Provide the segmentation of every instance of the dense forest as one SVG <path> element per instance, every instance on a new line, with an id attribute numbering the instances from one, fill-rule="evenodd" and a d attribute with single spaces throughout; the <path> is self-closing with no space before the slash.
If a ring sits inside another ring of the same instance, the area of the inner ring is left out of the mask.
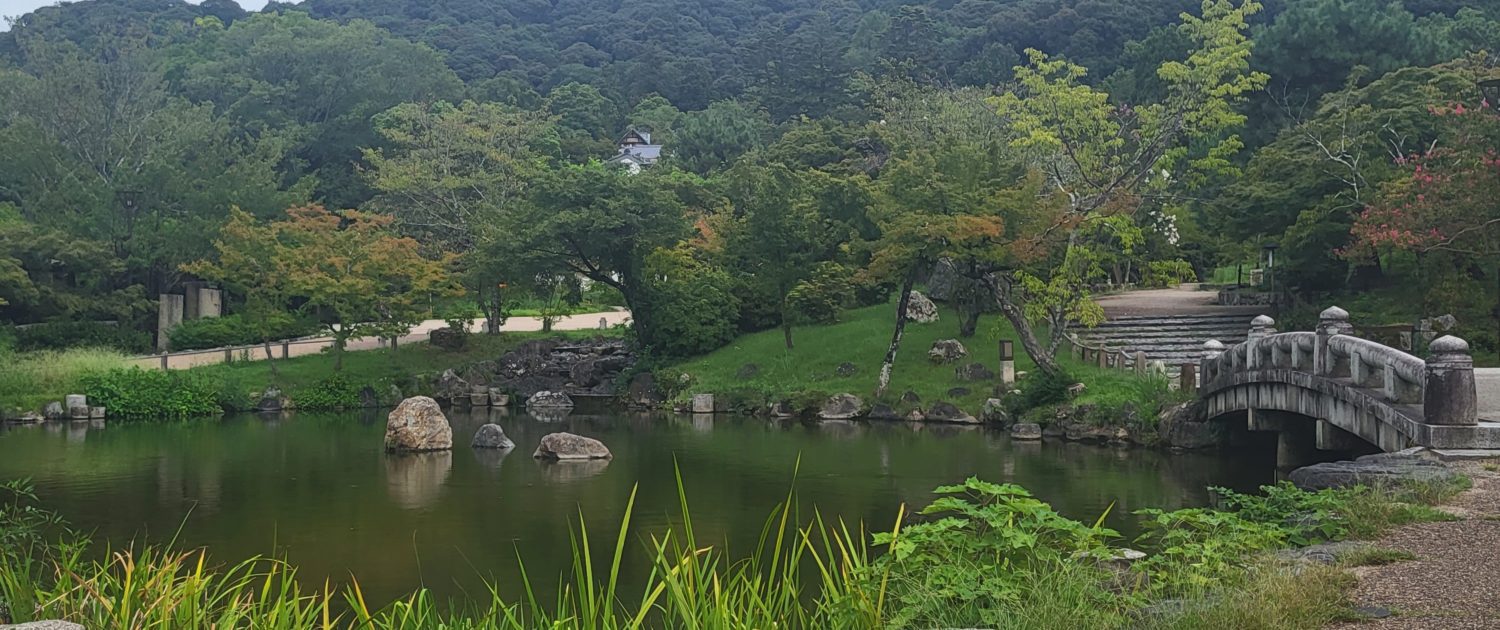
<path id="1" fill-rule="evenodd" d="M 517 294 L 577 303 L 586 284 L 633 309 L 638 342 L 666 356 L 706 352 L 745 331 L 781 326 L 792 345 L 794 324 L 833 320 L 844 306 L 902 298 L 939 263 L 954 271 L 953 300 L 969 313 L 998 312 L 1019 327 L 1029 353 L 1048 355 L 1062 323 L 1097 318 L 1087 296 L 1098 285 L 1207 279 L 1217 268 L 1255 262 L 1264 243 L 1280 245 L 1283 289 L 1296 296 L 1408 287 L 1391 300 L 1424 311 L 1485 312 L 1497 279 L 1496 187 L 1500 126 L 1477 85 L 1499 74 L 1500 6 L 1480 0 L 1266 0 L 1029 0 L 944 2 L 701 0 L 615 4 L 582 0 L 309 0 L 248 13 L 230 0 L 91 0 L 45 8 L 14 20 L 0 45 L 0 323 L 30 324 L 23 347 L 104 340 L 136 351 L 155 322 L 155 297 L 191 280 L 209 279 L 229 288 L 229 312 L 282 312 L 321 322 L 403 322 L 433 313 L 443 317 L 500 316 Z M 345 246 L 418 257 L 429 266 L 369 265 L 361 290 L 407 297 L 356 305 L 327 286 L 348 276 L 309 272 L 305 249 Z M 606 163 L 626 129 L 649 130 L 665 157 L 637 176 Z M 1496 339 L 1473 330 L 1476 344 L 1493 349 Z M 88 328 L 99 321 L 119 322 L 105 334 Z"/>

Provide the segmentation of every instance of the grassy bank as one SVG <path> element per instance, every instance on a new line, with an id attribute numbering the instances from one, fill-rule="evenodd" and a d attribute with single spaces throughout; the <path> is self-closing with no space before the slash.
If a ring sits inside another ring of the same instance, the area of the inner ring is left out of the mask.
<path id="1" fill-rule="evenodd" d="M 713 353 L 672 365 L 663 381 L 673 381 L 675 373 L 687 374 L 689 384 L 675 395 L 683 400 L 695 393 L 712 393 L 735 400 L 817 402 L 834 393 L 852 393 L 870 402 L 894 324 L 893 305 L 880 305 L 847 311 L 836 324 L 796 328 L 794 348 L 786 349 L 780 329 L 744 335 Z M 985 315 L 972 338 L 959 338 L 956 312 L 941 304 L 939 321 L 927 324 L 908 323 L 892 374 L 888 403 L 893 403 L 906 391 L 917 393 L 924 405 L 943 400 L 977 416 L 985 400 L 994 396 L 995 381 L 963 382 L 956 377 L 955 368 L 975 361 L 998 373 L 1000 339 L 1018 339 L 1010 324 L 999 316 Z M 1163 382 L 1144 382 L 1132 374 L 1079 364 L 1064 356 L 1059 358 L 1069 376 L 1087 385 L 1087 390 L 1073 402 L 1115 408 L 1129 404 L 1144 412 L 1170 400 Z M 960 339 L 969 356 L 954 364 L 933 364 L 927 352 L 939 339 Z M 1035 373 L 1034 363 L 1016 342 L 1016 371 Z M 838 366 L 847 363 L 855 367 L 853 375 L 840 375 Z"/>
<path id="2" fill-rule="evenodd" d="M 84 380 L 90 376 L 122 368 L 126 365 L 126 357 L 117 351 L 89 349 L 72 349 L 59 351 L 42 351 L 15 353 L 0 350 L 0 395 L 0 415 L 12 415 L 19 411 L 39 411 L 47 402 L 60 401 L 68 394 L 82 393 Z"/>
<path id="3" fill-rule="evenodd" d="M 408 395 L 420 394 L 427 383 L 417 377 L 486 360 L 494 360 L 525 341 L 547 338 L 581 339 L 620 333 L 613 331 L 570 331 L 562 332 L 508 332 L 497 335 L 471 335 L 464 349 L 450 351 L 421 342 L 403 345 L 396 349 L 379 349 L 344 353 L 342 370 L 334 371 L 335 357 L 329 352 L 272 361 L 246 361 L 165 372 L 127 367 L 126 357 L 116 352 L 100 350 L 43 351 L 0 356 L 8 368 L 0 371 L 0 410 L 39 410 L 48 402 L 61 401 L 66 394 L 83 393 L 121 419 L 145 417 L 211 415 L 222 411 L 248 409 L 268 386 L 276 386 L 293 401 L 304 407 L 324 409 L 358 405 L 358 392 L 368 385 L 387 403 L 392 384 Z"/>
<path id="4" fill-rule="evenodd" d="M 1411 489 L 1299 491 L 1283 485 L 1268 487 L 1265 495 L 1226 495 L 1235 509 L 1141 510 L 1146 533 L 1128 544 L 1148 554 L 1129 565 L 1095 559 L 1114 557 L 1125 543 L 1107 528 L 1063 518 L 1019 487 L 974 480 L 937 489 L 933 503 L 871 536 L 855 525 L 800 517 L 793 506 L 769 514 L 758 551 L 748 557 L 728 557 L 710 542 L 696 539 L 686 503 L 674 526 L 646 540 L 628 540 L 631 511 L 628 506 L 612 549 L 591 549 L 581 523 L 574 535 L 573 564 L 556 599 L 504 601 L 493 590 L 466 603 L 449 604 L 422 590 L 392 603 L 368 602 L 354 579 L 348 585 L 304 584 L 286 562 L 256 558 L 226 566 L 198 551 L 133 546 L 107 553 L 84 553 L 86 542 L 45 510 L 16 482 L 0 491 L 0 620 L 63 619 L 93 627 L 118 629 L 236 627 L 273 628 L 760 628 L 1001 627 L 1028 628 L 1315 628 L 1353 616 L 1345 594 L 1352 581 L 1341 569 L 1278 560 L 1275 550 L 1381 531 L 1397 524 L 1442 516 L 1422 502 L 1446 500 L 1463 486 L 1451 484 Z M 644 545 L 655 569 L 640 590 L 624 591 L 616 580 L 623 554 L 629 546 Z M 1401 559 L 1374 550 L 1344 559 L 1344 566 Z M 527 580 L 552 580 L 558 576 L 531 575 Z"/>

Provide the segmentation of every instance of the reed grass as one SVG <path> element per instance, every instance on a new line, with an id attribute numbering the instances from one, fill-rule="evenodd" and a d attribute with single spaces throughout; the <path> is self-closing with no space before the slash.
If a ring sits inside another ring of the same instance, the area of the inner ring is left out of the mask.
<path id="1" fill-rule="evenodd" d="M 126 356 L 115 350 L 88 348 L 76 348 L 65 350 L 50 350 L 19 353 L 0 349 L 0 362 L 4 367 L 0 372 L 0 410 L 35 410 L 52 401 L 61 401 L 65 395 L 81 393 L 81 381 L 85 376 L 106 372 L 112 369 L 126 367 Z"/>

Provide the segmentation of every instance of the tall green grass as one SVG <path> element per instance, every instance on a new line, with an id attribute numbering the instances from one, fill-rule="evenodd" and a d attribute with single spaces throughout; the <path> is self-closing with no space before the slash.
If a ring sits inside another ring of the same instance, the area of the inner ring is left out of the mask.
<path id="1" fill-rule="evenodd" d="M 81 348 L 56 351 L 12 352 L 0 349 L 0 410 L 35 410 L 52 401 L 61 401 L 66 394 L 82 393 L 81 384 L 85 376 L 104 373 L 111 369 L 126 367 L 126 356 L 115 350 Z"/>

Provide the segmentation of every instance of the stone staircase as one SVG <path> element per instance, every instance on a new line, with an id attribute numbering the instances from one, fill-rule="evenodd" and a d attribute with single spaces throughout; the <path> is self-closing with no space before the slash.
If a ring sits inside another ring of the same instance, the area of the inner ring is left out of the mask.
<path id="1" fill-rule="evenodd" d="M 1236 312 L 1171 316 L 1127 316 L 1113 318 L 1093 328 L 1074 328 L 1073 333 L 1082 341 L 1090 345 L 1102 344 L 1112 351 L 1123 351 L 1132 356 L 1143 351 L 1149 361 L 1162 361 L 1174 375 L 1182 364 L 1198 361 L 1202 357 L 1202 344 L 1211 339 L 1217 340 L 1228 346 L 1245 341 L 1254 315 Z"/>

